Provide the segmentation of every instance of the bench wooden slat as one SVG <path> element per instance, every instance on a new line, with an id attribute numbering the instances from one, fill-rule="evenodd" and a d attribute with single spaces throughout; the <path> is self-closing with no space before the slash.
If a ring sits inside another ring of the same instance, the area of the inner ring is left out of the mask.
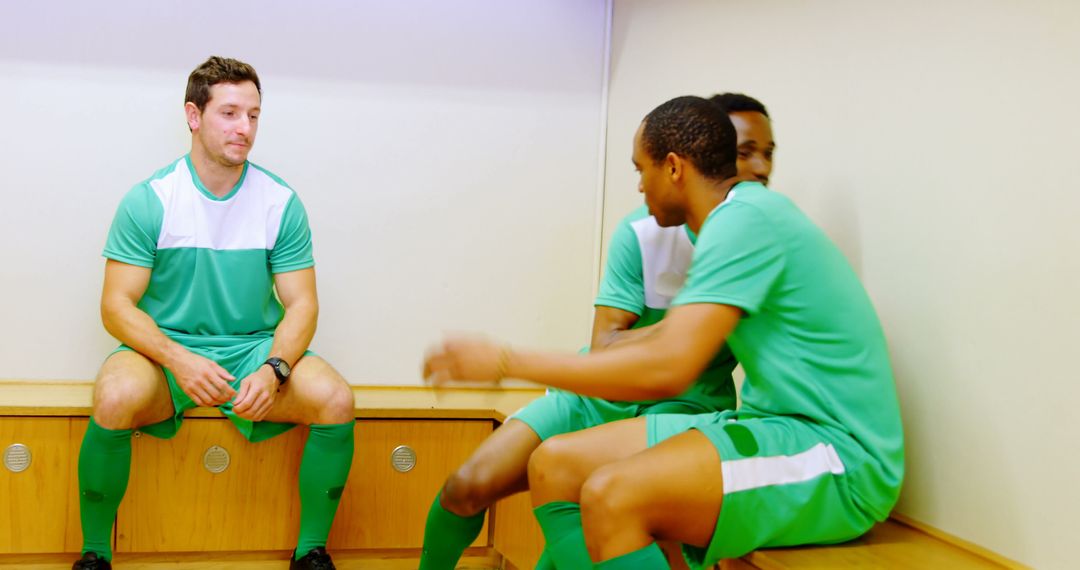
<path id="1" fill-rule="evenodd" d="M 529 386 L 494 389 L 459 387 L 438 389 L 422 386 L 353 386 L 358 418 L 438 418 L 503 420 L 529 402 L 543 394 L 543 389 Z M 65 416 L 84 417 L 90 415 L 93 383 L 88 381 L 0 381 L 0 415 L 13 416 Z M 197 408 L 188 412 L 187 417 L 220 417 L 220 412 L 211 408 Z"/>
<path id="2" fill-rule="evenodd" d="M 894 520 L 890 520 L 874 527 L 869 533 L 854 541 L 838 545 L 758 550 L 745 557 L 743 561 L 760 570 L 800 570 L 844 568 L 876 569 L 937 568 L 955 570 L 999 569 L 1008 567 L 951 544 Z"/>

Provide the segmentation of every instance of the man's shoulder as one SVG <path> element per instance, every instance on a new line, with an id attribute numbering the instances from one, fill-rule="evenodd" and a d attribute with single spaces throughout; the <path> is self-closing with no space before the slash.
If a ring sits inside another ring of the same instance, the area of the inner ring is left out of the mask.
<path id="1" fill-rule="evenodd" d="M 642 205 L 631 212 L 621 220 L 620 225 L 622 232 L 628 236 L 633 235 L 640 239 L 644 236 L 666 233 L 670 228 L 665 228 L 659 225 L 655 217 L 651 214 L 646 206 Z"/>
<path id="2" fill-rule="evenodd" d="M 248 162 L 249 167 L 249 171 L 247 175 L 249 181 L 262 185 L 267 185 L 278 188 L 283 191 L 285 191 L 289 194 L 294 194 L 295 192 L 291 186 L 281 177 L 269 170 L 253 162 Z"/>
<path id="3" fill-rule="evenodd" d="M 760 183 L 756 182 L 741 182 L 732 188 L 727 197 L 710 212 L 703 223 L 702 232 L 707 227 L 715 226 L 714 220 L 720 218 L 741 218 L 746 216 L 772 218 L 775 213 L 788 209 L 793 203 L 785 196 L 769 189 Z"/>
<path id="4" fill-rule="evenodd" d="M 692 246 L 693 237 L 685 224 L 674 226 L 661 226 L 655 217 L 649 214 L 646 207 L 641 207 L 643 215 L 635 218 L 633 214 L 625 219 L 624 223 L 628 230 L 627 234 L 632 235 L 642 244 L 673 244 L 686 242 L 686 245 Z"/>
<path id="5" fill-rule="evenodd" d="M 758 211 L 767 212 L 776 212 L 797 209 L 792 200 L 786 195 L 772 190 L 758 182 L 741 182 L 732 188 L 729 200 L 725 200 L 723 205 L 732 204 L 751 206 Z"/>
<path id="6" fill-rule="evenodd" d="M 179 169 L 185 167 L 186 161 L 186 155 L 175 159 L 157 170 L 147 178 L 137 183 L 133 188 L 141 188 L 148 189 L 152 187 L 154 183 L 160 181 L 168 179 L 176 174 Z"/>
<path id="7" fill-rule="evenodd" d="M 158 169 L 148 177 L 137 182 L 128 189 L 123 198 L 126 201 L 144 199 L 149 196 L 154 194 L 154 187 L 169 179 L 174 176 L 177 170 L 182 164 L 184 157 L 181 157 Z"/>
<path id="8" fill-rule="evenodd" d="M 293 207 L 303 207 L 300 198 L 293 188 L 282 178 L 271 171 L 252 162 L 248 162 L 248 166 L 243 183 L 245 196 L 244 201 L 251 199 L 255 196 L 262 196 L 256 201 L 264 206 L 275 210 Z"/>
<path id="9" fill-rule="evenodd" d="M 149 177 L 137 182 L 126 191 L 121 200 L 124 207 L 152 208 L 155 212 L 163 206 L 159 191 L 163 185 L 169 185 L 170 180 L 175 180 L 178 170 L 184 167 L 184 157 L 180 157 L 153 172 Z"/>
<path id="10" fill-rule="evenodd" d="M 646 205 L 641 205 L 630 212 L 621 219 L 620 224 L 626 225 L 630 225 L 635 223 L 652 217 Z"/>

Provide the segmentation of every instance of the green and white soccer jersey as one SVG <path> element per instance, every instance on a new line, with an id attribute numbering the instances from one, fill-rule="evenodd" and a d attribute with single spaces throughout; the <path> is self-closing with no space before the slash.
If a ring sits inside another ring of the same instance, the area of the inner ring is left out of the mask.
<path id="1" fill-rule="evenodd" d="M 661 320 L 683 281 L 693 256 L 693 243 L 686 227 L 661 228 L 644 206 L 624 218 L 612 236 L 607 263 L 596 305 L 614 307 L 640 316 L 632 328 L 650 325 Z M 553 389 L 515 413 L 512 418 L 524 422 L 543 440 L 557 435 L 586 429 L 615 421 L 653 414 L 700 414 L 716 410 L 730 410 L 736 407 L 736 396 L 731 374 L 736 364 L 730 350 L 724 348 L 690 389 L 677 397 L 658 401 L 626 402 L 608 401 Z"/>
<path id="2" fill-rule="evenodd" d="M 735 306 L 745 313 L 727 341 L 747 373 L 739 412 L 706 415 L 695 418 L 659 416 L 650 419 L 651 442 L 685 429 L 699 429 L 716 445 L 723 467 L 725 497 L 717 532 L 704 562 L 763 546 L 844 540 L 865 531 L 874 519 L 883 521 L 897 500 L 904 470 L 902 425 L 883 331 L 864 288 L 840 251 L 789 199 L 756 183 L 740 183 L 703 223 L 687 282 L 672 305 L 707 303 Z M 756 521 L 752 537 L 735 529 L 746 520 Z M 757 520 L 753 514 L 768 504 L 772 520 Z M 747 543 L 736 543 L 745 534 Z"/>
<path id="3" fill-rule="evenodd" d="M 272 331 L 283 316 L 283 308 L 273 293 L 273 274 L 307 268 L 314 265 L 310 232 L 304 207 L 292 189 L 274 175 L 248 162 L 236 186 L 226 196 L 218 198 L 205 189 L 192 166 L 187 155 L 155 173 L 151 178 L 135 186 L 122 200 L 108 236 L 104 257 L 152 269 L 150 281 L 139 306 L 168 334 L 213 335 L 241 335 Z"/>
<path id="4" fill-rule="evenodd" d="M 280 178 L 248 162 L 234 188 L 222 198 L 211 194 L 201 183 L 187 155 L 166 166 L 130 190 L 122 200 L 112 224 L 103 255 L 110 259 L 151 269 L 150 280 L 138 307 L 147 313 L 167 336 L 194 353 L 214 360 L 235 376 L 234 386 L 260 366 L 268 356 L 276 326 L 285 313 L 273 290 L 273 275 L 314 266 L 310 232 L 304 207 L 294 192 Z M 184 410 L 196 406 L 177 385 L 173 374 L 166 369 L 176 413 L 174 419 L 143 429 L 151 434 L 169 438 L 179 427 Z M 263 422 L 256 424 L 233 415 L 231 402 L 220 406 L 246 437 L 258 441 L 291 427 Z"/>
<path id="5" fill-rule="evenodd" d="M 642 206 L 624 218 L 612 235 L 605 271 L 594 305 L 614 307 L 640 316 L 632 328 L 647 326 L 660 321 L 683 285 L 694 254 L 694 238 L 686 226 L 672 227 L 661 227 L 649 213 L 647 207 Z M 725 346 L 689 390 L 675 399 L 697 402 L 712 410 L 735 409 L 736 397 L 731 373 L 737 363 L 730 350 Z"/>

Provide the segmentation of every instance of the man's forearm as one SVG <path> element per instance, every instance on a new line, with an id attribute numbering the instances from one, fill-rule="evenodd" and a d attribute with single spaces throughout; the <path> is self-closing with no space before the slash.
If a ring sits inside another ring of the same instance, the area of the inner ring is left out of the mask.
<path id="1" fill-rule="evenodd" d="M 270 354 L 283 359 L 291 365 L 295 365 L 300 358 L 308 348 L 316 330 L 318 314 L 318 307 L 316 302 L 305 302 L 294 304 L 286 308 L 285 315 L 276 328 Z"/>
<path id="2" fill-rule="evenodd" d="M 121 342 L 167 368 L 174 368 L 173 363 L 187 354 L 187 350 L 164 334 L 150 316 L 129 301 L 125 300 L 102 304 L 102 321 L 108 333 Z"/>
<path id="3" fill-rule="evenodd" d="M 683 392 L 696 375 L 694 371 L 686 371 L 664 352 L 643 342 L 633 343 L 628 341 L 608 349 L 586 355 L 574 355 L 521 351 L 513 351 L 507 363 L 506 376 L 529 380 L 588 396 L 621 401 L 631 401 L 671 397 Z"/>

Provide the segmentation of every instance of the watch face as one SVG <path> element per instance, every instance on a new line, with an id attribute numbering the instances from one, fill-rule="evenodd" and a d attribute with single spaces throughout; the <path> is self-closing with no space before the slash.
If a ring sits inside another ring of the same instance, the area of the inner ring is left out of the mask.
<path id="1" fill-rule="evenodd" d="M 281 360 L 278 364 L 277 368 L 281 375 L 287 377 L 291 374 L 291 367 L 285 361 Z"/>

